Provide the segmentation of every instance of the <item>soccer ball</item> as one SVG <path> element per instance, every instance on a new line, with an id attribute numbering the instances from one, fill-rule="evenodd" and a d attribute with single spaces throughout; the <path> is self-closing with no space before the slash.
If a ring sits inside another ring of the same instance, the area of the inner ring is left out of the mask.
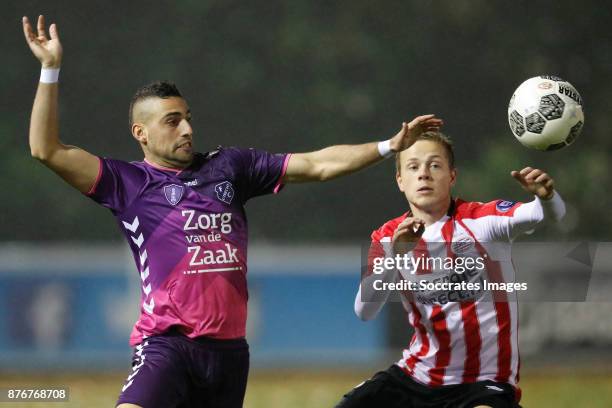
<path id="1" fill-rule="evenodd" d="M 557 150 L 569 145 L 573 142 L 581 132 L 584 122 L 583 106 L 582 98 L 574 87 L 568 82 L 556 76 L 543 75 L 531 78 L 522 83 L 516 90 L 510 100 L 508 108 L 508 120 L 512 133 L 524 146 L 539 150 Z"/>

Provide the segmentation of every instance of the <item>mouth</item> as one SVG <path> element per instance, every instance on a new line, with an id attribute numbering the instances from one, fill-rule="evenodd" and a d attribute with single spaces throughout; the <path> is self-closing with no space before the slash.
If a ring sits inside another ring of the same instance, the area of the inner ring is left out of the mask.
<path id="1" fill-rule="evenodd" d="M 433 192 L 433 188 L 427 186 L 423 186 L 418 189 L 417 192 L 422 193 Z"/>
<path id="2" fill-rule="evenodd" d="M 191 151 L 192 149 L 192 144 L 189 140 L 188 142 L 185 142 L 177 146 L 175 149 L 176 150 L 183 149 L 181 150 Z"/>

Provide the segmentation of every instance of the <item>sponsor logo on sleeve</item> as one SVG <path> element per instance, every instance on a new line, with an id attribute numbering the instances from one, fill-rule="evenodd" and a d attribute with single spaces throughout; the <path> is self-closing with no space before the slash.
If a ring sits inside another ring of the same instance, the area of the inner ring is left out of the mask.
<path id="1" fill-rule="evenodd" d="M 232 185 L 229 181 L 225 181 L 216 185 L 215 186 L 215 191 L 218 199 L 226 204 L 230 204 L 234 196 L 234 190 Z"/>
<path id="2" fill-rule="evenodd" d="M 516 201 L 501 200 L 497 202 L 496 207 L 498 211 L 502 212 L 506 212 L 510 210 L 516 203 Z"/>
<path id="3" fill-rule="evenodd" d="M 179 203 L 183 196 L 185 188 L 183 186 L 175 184 L 171 184 L 164 187 L 163 189 L 164 195 L 167 200 L 171 205 L 175 206 Z"/>

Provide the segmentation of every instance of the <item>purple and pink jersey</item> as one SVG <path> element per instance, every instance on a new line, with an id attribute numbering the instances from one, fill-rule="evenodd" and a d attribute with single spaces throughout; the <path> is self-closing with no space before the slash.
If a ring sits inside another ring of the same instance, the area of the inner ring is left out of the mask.
<path id="1" fill-rule="evenodd" d="M 88 195 L 94 200 L 112 211 L 131 248 L 141 280 L 141 312 L 130 337 L 130 345 L 136 345 L 149 336 L 166 332 L 173 325 L 188 337 L 206 336 L 222 340 L 245 337 L 248 292 L 246 279 L 248 231 L 244 205 L 251 197 L 279 192 L 290 154 L 273 154 L 253 149 L 220 148 L 207 154 L 196 154 L 192 165 L 182 171 L 160 168 L 146 162 L 128 162 L 101 158 L 98 178 Z"/>

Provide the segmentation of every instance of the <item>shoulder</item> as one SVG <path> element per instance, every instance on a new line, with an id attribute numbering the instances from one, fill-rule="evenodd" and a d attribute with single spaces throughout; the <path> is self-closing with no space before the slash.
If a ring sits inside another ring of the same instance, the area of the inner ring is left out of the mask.
<path id="1" fill-rule="evenodd" d="M 102 172 L 106 171 L 110 171 L 115 174 L 119 176 L 128 176 L 132 175 L 137 176 L 144 176 L 147 172 L 147 167 L 145 163 L 141 161 L 133 161 L 129 162 L 127 161 L 110 158 L 103 157 L 99 157 Z"/>
<path id="2" fill-rule="evenodd" d="M 399 224 L 407 217 L 407 213 L 405 213 L 400 216 L 392 219 L 386 222 L 381 226 L 377 229 L 372 232 L 371 236 L 371 240 L 380 242 L 386 237 L 392 237 L 394 232 Z"/>
<path id="3" fill-rule="evenodd" d="M 455 215 L 460 218 L 471 219 L 475 219 L 490 216 L 512 217 L 517 208 L 523 203 L 515 201 L 499 199 L 487 202 L 470 202 L 457 199 L 456 204 Z"/>

